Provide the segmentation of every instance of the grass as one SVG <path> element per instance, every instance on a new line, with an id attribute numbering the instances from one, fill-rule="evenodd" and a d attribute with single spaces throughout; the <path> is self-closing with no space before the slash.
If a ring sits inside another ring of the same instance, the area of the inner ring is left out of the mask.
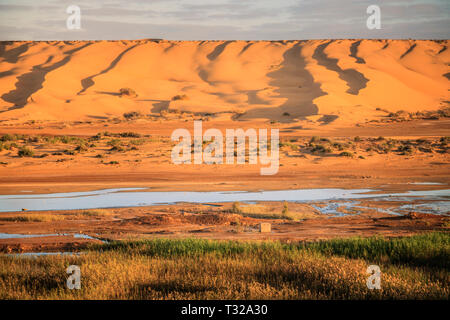
<path id="1" fill-rule="evenodd" d="M 278 207 L 273 208 L 260 204 L 245 204 L 243 205 L 239 202 L 234 202 L 230 211 L 231 213 L 238 214 L 244 217 L 247 217 L 259 219 L 282 219 L 298 221 L 298 220 L 307 219 L 315 216 L 314 214 L 302 212 L 298 212 L 289 210 L 287 202 L 284 202 L 281 211 Z"/>
<path id="2" fill-rule="evenodd" d="M 95 209 L 91 210 L 84 210 L 80 212 L 74 212 L 62 214 L 46 214 L 34 213 L 18 214 L 10 216 L 4 216 L 0 217 L 0 221 L 19 222 L 50 222 L 55 221 L 70 220 L 83 219 L 87 217 L 91 217 L 95 218 L 112 216 L 114 213 L 110 211 L 103 209 Z"/>
<path id="3" fill-rule="evenodd" d="M 102 209 L 93 209 L 91 210 L 86 210 L 82 211 L 79 213 L 77 213 L 77 216 L 82 216 L 95 217 L 110 216 L 114 214 L 110 211 Z"/>
<path id="4" fill-rule="evenodd" d="M 450 291 L 448 271 L 450 235 L 443 233 L 428 234 L 390 240 L 382 238 L 332 240 L 309 243 L 282 243 L 274 241 L 250 242 L 199 240 L 194 239 L 174 240 L 163 239 L 136 241 L 120 241 L 93 245 L 82 256 L 55 256 L 26 259 L 0 255 L 0 299 L 441 299 L 448 300 Z M 365 285 L 369 275 L 365 273 L 368 266 L 375 263 L 379 265 L 382 271 L 381 290 L 369 290 Z M 73 263 L 81 268 L 81 290 L 67 290 L 66 285 L 66 268 Z"/>
<path id="5" fill-rule="evenodd" d="M 17 215 L 6 217 L 0 217 L 0 221 L 21 222 L 45 222 L 58 221 L 65 220 L 65 217 L 61 215 L 49 214 L 19 214 L 21 215 Z"/>

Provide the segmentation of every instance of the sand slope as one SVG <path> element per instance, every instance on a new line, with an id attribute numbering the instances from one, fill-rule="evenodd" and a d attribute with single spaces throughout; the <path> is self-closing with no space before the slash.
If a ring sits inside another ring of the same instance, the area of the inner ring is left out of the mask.
<path id="1" fill-rule="evenodd" d="M 137 111 L 144 113 L 157 113 L 167 109 L 207 113 L 236 112 L 238 120 L 267 119 L 286 121 L 305 118 L 315 121 L 336 121 L 352 123 L 372 118 L 378 108 L 394 111 L 434 110 L 450 101 L 449 87 L 450 59 L 449 41 L 383 40 L 252 41 L 167 41 L 139 40 L 133 41 L 24 42 L 0 42 L 0 119 L 67 120 L 98 119 L 122 116 L 124 112 Z M 137 91 L 138 97 L 122 97 L 117 93 L 126 86 Z M 176 95 L 187 95 L 184 99 L 172 100 Z"/>

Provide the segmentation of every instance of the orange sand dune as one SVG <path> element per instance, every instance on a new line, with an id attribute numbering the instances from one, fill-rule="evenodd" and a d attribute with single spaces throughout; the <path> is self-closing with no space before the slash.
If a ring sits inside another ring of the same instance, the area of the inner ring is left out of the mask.
<path id="1" fill-rule="evenodd" d="M 360 122 L 374 117 L 376 107 L 392 111 L 436 110 L 450 101 L 449 87 L 450 61 L 449 41 L 385 40 L 246 41 L 174 41 L 138 40 L 134 41 L 17 42 L 0 42 L 0 120 L 16 119 L 25 120 L 81 120 L 117 117 L 126 112 L 158 113 L 164 110 L 179 110 L 189 112 L 215 113 L 230 112 L 239 114 L 238 120 L 270 119 L 284 122 L 298 120 L 321 121 L 331 119 L 341 124 Z M 126 87 L 134 89 L 138 97 L 120 97 L 119 90 Z M 172 99 L 178 95 L 186 95 L 183 99 Z"/>

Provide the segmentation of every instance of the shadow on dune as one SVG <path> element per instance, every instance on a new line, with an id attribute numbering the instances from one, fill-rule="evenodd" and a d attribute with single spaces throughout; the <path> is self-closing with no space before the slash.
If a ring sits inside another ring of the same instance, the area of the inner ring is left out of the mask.
<path id="1" fill-rule="evenodd" d="M 83 93 L 90 87 L 94 85 L 95 83 L 93 79 L 98 76 L 106 73 L 113 69 L 122 58 L 125 54 L 140 44 L 136 44 L 132 46 L 121 52 L 111 63 L 107 68 L 98 73 L 88 77 L 81 80 L 82 90 L 81 90 L 76 94 L 79 95 Z"/>
<path id="2" fill-rule="evenodd" d="M 223 43 L 215 47 L 215 48 L 211 53 L 207 55 L 207 58 L 211 61 L 215 60 L 224 50 L 226 47 L 228 45 L 234 41 L 227 41 Z"/>
<path id="3" fill-rule="evenodd" d="M 359 40 L 359 41 L 352 43 L 351 47 L 350 48 L 350 57 L 351 57 L 355 58 L 356 62 L 356 63 L 361 64 L 365 64 L 365 60 L 362 58 L 358 56 L 358 51 L 359 45 L 360 45 L 362 40 Z"/>
<path id="4" fill-rule="evenodd" d="M 266 74 L 272 79 L 269 84 L 277 88 L 275 92 L 280 93 L 278 97 L 288 99 L 282 105 L 270 108 L 254 108 L 245 113 L 240 119 L 264 118 L 273 119 L 277 117 L 283 117 L 283 122 L 287 122 L 294 118 L 303 118 L 307 116 L 318 114 L 318 109 L 313 100 L 328 93 L 321 90 L 320 86 L 306 68 L 306 62 L 301 53 L 303 42 L 298 42 L 284 53 L 280 69 Z"/>
<path id="5" fill-rule="evenodd" d="M 170 102 L 169 100 L 161 100 L 158 102 L 153 104 L 153 108 L 151 110 L 152 113 L 158 113 L 169 108 Z"/>
<path id="6" fill-rule="evenodd" d="M 9 63 L 17 63 L 19 59 L 21 54 L 25 53 L 28 49 L 30 44 L 26 43 L 19 46 L 6 51 L 6 44 L 8 43 L 2 43 L 0 46 L 0 56 L 4 58 L 4 62 L 5 61 Z"/>
<path id="7" fill-rule="evenodd" d="M 116 96 L 120 96 L 121 94 L 119 92 L 115 92 L 99 91 L 95 91 L 96 93 L 101 94 Z"/>
<path id="8" fill-rule="evenodd" d="M 43 87 L 42 85 L 45 80 L 46 74 L 58 68 L 63 66 L 70 61 L 72 54 L 89 46 L 92 43 L 86 43 L 86 44 L 64 53 L 69 54 L 59 61 L 45 67 L 43 66 L 53 61 L 54 56 L 49 56 L 46 62 L 42 64 L 34 66 L 30 72 L 23 74 L 16 79 L 19 80 L 15 83 L 16 89 L 2 95 L 1 98 L 7 102 L 14 103 L 14 106 L 2 112 L 4 112 L 16 109 L 23 108 L 27 103 L 32 94 L 36 92 Z"/>
<path id="9" fill-rule="evenodd" d="M 369 80 L 363 74 L 359 72 L 354 69 L 347 69 L 343 70 L 338 64 L 338 59 L 333 58 L 329 58 L 324 51 L 333 42 L 330 41 L 325 43 L 318 46 L 313 54 L 313 58 L 317 60 L 318 64 L 327 68 L 327 69 L 338 73 L 340 79 L 344 80 L 347 84 L 349 88 L 347 91 L 348 94 L 358 95 L 360 90 L 366 87 L 366 85 Z"/>
<path id="10" fill-rule="evenodd" d="M 404 53 L 401 55 L 400 59 L 402 59 L 409 54 L 416 48 L 417 44 L 412 44 L 414 45 L 411 45 L 409 49 Z"/>

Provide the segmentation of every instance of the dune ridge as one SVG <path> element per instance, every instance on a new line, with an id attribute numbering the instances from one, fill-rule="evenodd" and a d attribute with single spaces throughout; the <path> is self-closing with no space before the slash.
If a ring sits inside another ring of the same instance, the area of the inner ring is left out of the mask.
<path id="1" fill-rule="evenodd" d="M 267 119 L 285 122 L 301 120 L 352 123 L 369 119 L 376 114 L 376 107 L 394 112 L 400 110 L 411 112 L 437 109 L 448 105 L 450 64 L 449 40 L 360 40 L 250 41 L 172 41 L 147 39 L 128 41 L 94 41 L 0 42 L 0 119 L 43 120 L 72 120 L 120 117 L 126 112 L 156 113 L 166 110 L 211 114 L 229 112 L 237 115 L 234 119 L 242 120 Z M 136 91 L 138 97 L 122 97 L 119 93 L 120 88 L 131 88 Z M 183 99 L 173 98 L 182 95 Z"/>

